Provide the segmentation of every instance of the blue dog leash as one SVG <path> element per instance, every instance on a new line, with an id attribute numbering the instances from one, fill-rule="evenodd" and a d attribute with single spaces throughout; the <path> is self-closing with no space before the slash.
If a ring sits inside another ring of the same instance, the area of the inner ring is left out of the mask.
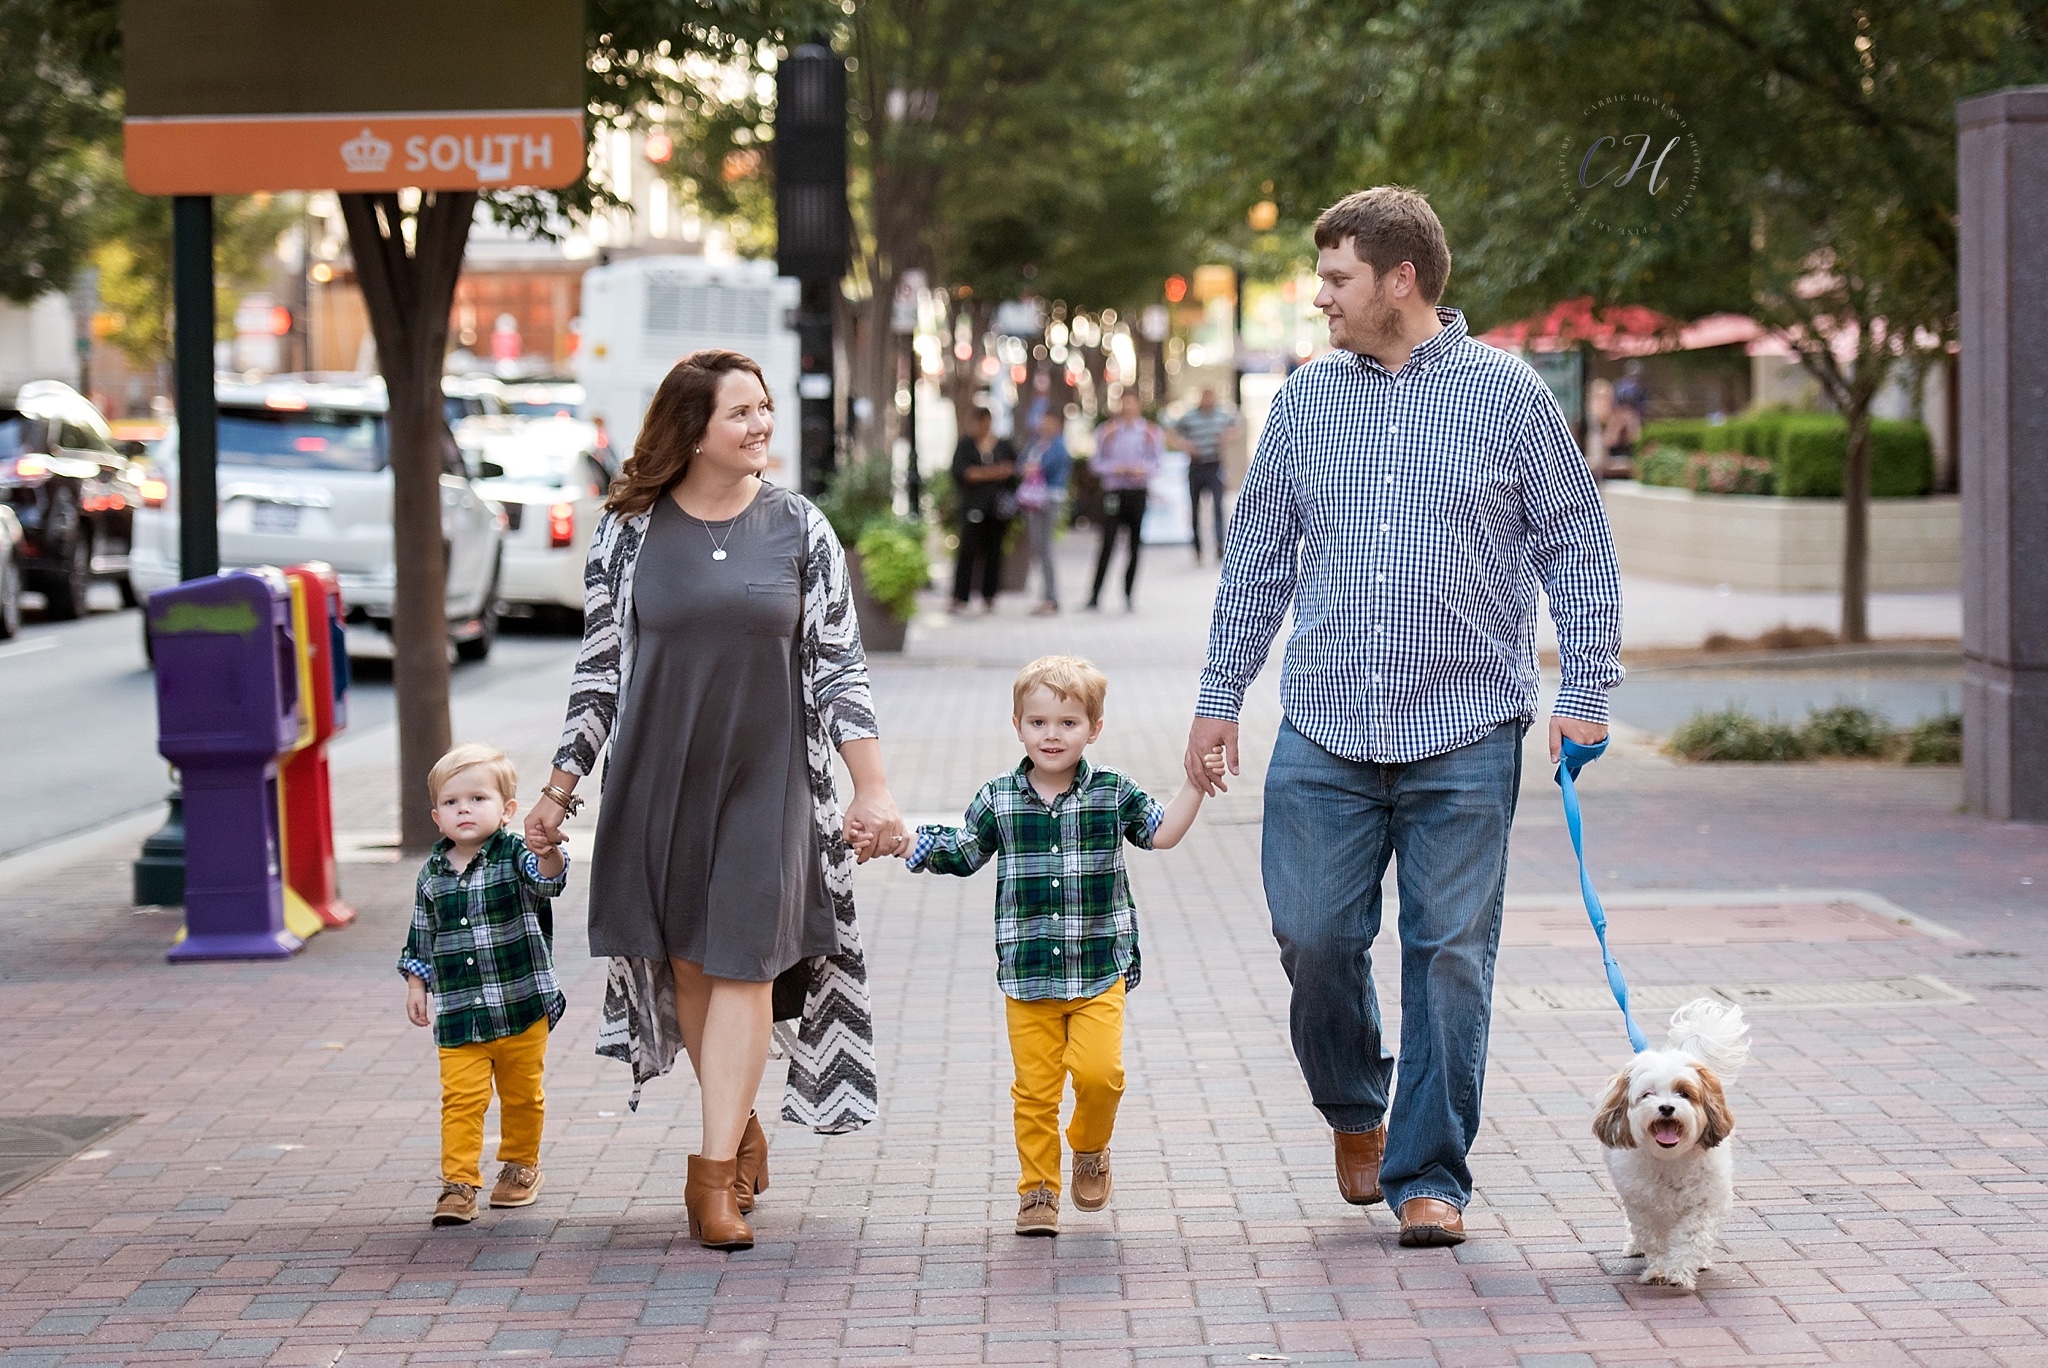
<path id="1" fill-rule="evenodd" d="M 1622 1015 L 1633 1050 L 1639 1053 L 1649 1048 L 1647 1038 L 1630 1012 L 1628 987 L 1621 969 L 1608 948 L 1606 914 L 1587 869 L 1583 837 L 1581 809 L 1575 783 L 1579 770 L 1605 753 L 1608 741 L 1589 746 L 1566 737 L 1561 739 L 1561 760 L 1555 778 L 1561 789 L 1566 822 L 1578 862 L 1580 887 L 1586 910 L 1599 943 L 1608 983 Z"/>

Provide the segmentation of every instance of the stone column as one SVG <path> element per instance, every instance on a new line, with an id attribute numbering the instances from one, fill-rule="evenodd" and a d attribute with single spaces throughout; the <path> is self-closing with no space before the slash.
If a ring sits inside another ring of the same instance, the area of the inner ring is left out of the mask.
<path id="1" fill-rule="evenodd" d="M 1964 679 L 1964 794 L 1969 808 L 1999 820 L 2048 821 L 2048 85 L 2005 90 L 1959 102 L 1960 475 L 1963 510 Z"/>

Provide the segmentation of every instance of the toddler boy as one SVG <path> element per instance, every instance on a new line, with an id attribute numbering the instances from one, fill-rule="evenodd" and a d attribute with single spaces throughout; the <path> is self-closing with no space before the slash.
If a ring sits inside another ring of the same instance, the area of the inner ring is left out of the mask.
<path id="1" fill-rule="evenodd" d="M 1069 1075 L 1076 1099 L 1066 1138 L 1073 1151 L 1072 1200 L 1080 1211 L 1100 1211 L 1111 1198 L 1110 1139 L 1124 1084 L 1121 1047 L 1125 993 L 1140 980 L 1138 929 L 1121 847 L 1125 841 L 1149 849 L 1168 849 L 1181 841 L 1199 811 L 1203 793 L 1189 783 L 1163 808 L 1124 774 L 1087 764 L 1083 751 L 1101 734 L 1107 678 L 1085 659 L 1047 656 L 1025 667 L 1013 685 L 1013 723 L 1027 754 L 1017 768 L 986 784 L 968 807 L 961 827 L 921 826 L 908 859 L 908 868 L 966 876 L 998 856 L 996 908 L 998 967 L 1015 1073 L 1012 1095 L 1020 1167 L 1018 1235 L 1057 1236 L 1060 1183 L 1059 1110 Z M 1220 775 L 1224 763 L 1219 749 L 1209 767 Z"/>
<path id="2" fill-rule="evenodd" d="M 436 825 L 443 835 L 419 874 L 411 930 L 397 966 L 407 981 L 407 1016 L 416 1026 L 434 1025 L 442 1078 L 442 1190 L 431 1220 L 437 1226 L 469 1223 L 476 1215 L 484 1119 L 495 1084 L 501 1107 L 500 1171 L 490 1197 L 492 1207 L 530 1206 L 543 1186 L 538 1155 L 544 1120 L 543 1067 L 548 1035 L 566 1008 L 552 964 L 550 900 L 566 887 L 566 855 L 556 846 L 530 848 L 506 827 L 516 810 L 516 769 L 501 751 L 471 742 L 451 749 L 429 772 Z"/>

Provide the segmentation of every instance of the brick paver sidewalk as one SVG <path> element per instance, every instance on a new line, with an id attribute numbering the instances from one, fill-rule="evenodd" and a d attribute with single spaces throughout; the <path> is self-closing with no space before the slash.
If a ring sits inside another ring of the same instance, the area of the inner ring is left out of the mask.
<path id="1" fill-rule="evenodd" d="M 1611 1010 L 1550 1010 L 1601 981 L 1573 908 L 1522 900 L 1509 914 L 1469 1243 L 1453 1251 L 1399 1250 L 1389 1212 L 1343 1205 L 1285 1036 L 1286 996 L 1259 894 L 1257 776 L 1278 715 L 1270 677 L 1247 710 L 1247 776 L 1179 851 L 1133 855 L 1148 974 L 1132 1000 L 1113 1206 L 1096 1216 L 1066 1210 L 1058 1242 L 1014 1238 L 1008 1078 L 989 928 L 993 879 L 938 880 L 871 865 L 861 875 L 885 1105 L 877 1125 L 827 1139 L 779 1127 L 751 1253 L 709 1254 L 682 1236 L 681 1177 L 697 1129 L 693 1086 L 662 1079 L 628 1115 L 623 1069 L 590 1053 L 602 973 L 582 952 L 582 874 L 558 910 L 570 1010 L 550 1054 L 547 1189 L 537 1206 L 434 1232 L 437 1078 L 430 1041 L 404 1023 L 394 961 L 412 869 L 357 863 L 345 875 L 363 918 L 283 965 L 165 966 L 175 915 L 128 908 L 125 865 L 101 859 L 0 899 L 0 1116 L 131 1115 L 137 1119 L 0 1202 L 0 1365 L 119 1364 L 227 1358 L 309 1365 L 468 1363 L 515 1357 L 595 1363 L 1397 1363 L 1460 1364 L 2048 1363 L 2048 1149 L 2043 1149 L 2047 840 L 2039 829 L 1993 827 L 1956 813 L 1957 775 L 1857 766 L 1684 770 L 1626 744 L 1585 780 L 1597 874 L 1609 891 L 1865 890 L 1862 901 L 1786 896 L 1783 907 L 1702 907 L 1697 896 L 1615 898 L 1616 945 L 1636 985 L 1777 985 L 1781 993 L 1918 981 L 1937 1002 L 1756 1013 L 1756 1061 L 1736 1086 L 1738 1210 L 1699 1296 L 1638 1286 L 1588 1120 L 1593 1099 L 1627 1050 Z M 1013 756 L 1007 684 L 1018 663 L 1046 649 L 1086 652 L 1111 673 L 1110 724 L 1097 753 L 1165 794 L 1176 781 L 1213 572 L 1155 548 L 1136 616 L 958 619 L 921 622 L 909 656 L 875 666 L 892 782 L 907 812 L 951 813 Z M 533 786 L 550 748 L 566 684 L 565 664 L 463 700 L 459 730 L 509 745 Z M 1571 864 L 1548 776 L 1531 763 L 1510 886 L 1518 900 L 1571 891 Z M 389 826 L 388 740 L 360 737 L 340 759 L 342 826 Z M 1394 997 L 1391 931 L 1379 948 Z M 1936 925 L 1890 920 L 1893 904 Z"/>

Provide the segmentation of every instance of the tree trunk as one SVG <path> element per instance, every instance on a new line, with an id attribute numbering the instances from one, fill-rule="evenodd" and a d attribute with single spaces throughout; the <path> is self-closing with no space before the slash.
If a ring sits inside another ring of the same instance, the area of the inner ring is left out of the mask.
<path id="1" fill-rule="evenodd" d="M 1842 641 L 1859 644 L 1869 640 L 1868 609 L 1870 490 L 1871 480 L 1870 395 L 1858 393 L 1847 415 L 1848 439 L 1844 470 L 1844 532 L 1840 621 Z"/>
<path id="2" fill-rule="evenodd" d="M 340 200 L 387 390 L 396 583 L 392 626 L 399 746 L 400 847 L 409 854 L 425 853 L 437 839 L 427 785 L 430 768 L 450 746 L 448 637 L 446 615 L 446 547 L 442 519 L 440 479 L 453 446 L 444 415 L 441 385 L 450 311 L 476 201 L 473 192 L 434 192 L 423 196 L 408 244 L 398 197 L 388 194 L 342 194 Z"/>

